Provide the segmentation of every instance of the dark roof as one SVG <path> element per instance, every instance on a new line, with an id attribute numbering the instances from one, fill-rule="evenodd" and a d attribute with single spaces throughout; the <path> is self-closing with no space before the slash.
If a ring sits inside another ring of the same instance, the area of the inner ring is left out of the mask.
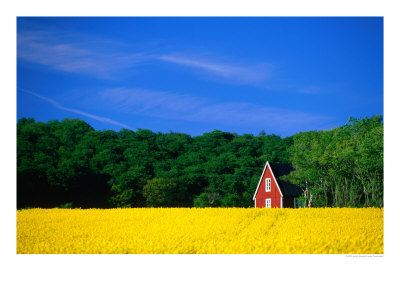
<path id="1" fill-rule="evenodd" d="M 287 175 L 292 171 L 294 171 L 294 167 L 290 164 L 284 163 L 269 163 L 270 166 L 282 192 L 284 196 L 299 196 L 303 194 L 302 189 L 296 185 L 291 183 L 287 181 L 280 180 L 279 178 L 282 176 Z"/>

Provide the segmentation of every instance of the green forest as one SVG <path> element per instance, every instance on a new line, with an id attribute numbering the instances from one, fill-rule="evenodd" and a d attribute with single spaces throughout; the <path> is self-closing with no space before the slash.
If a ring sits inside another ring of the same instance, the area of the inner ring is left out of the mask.
<path id="1" fill-rule="evenodd" d="M 277 163 L 291 163 L 296 171 L 282 178 L 298 185 L 304 190 L 302 199 L 308 207 L 383 207 L 383 121 L 381 115 L 368 118 L 350 118 L 345 125 L 329 130 L 303 132 L 284 138 L 262 131 L 259 135 L 230 133 L 217 130 L 197 136 L 174 132 L 164 133 L 141 129 L 135 131 L 124 129 L 117 132 L 112 130 L 96 130 L 81 119 L 69 119 L 38 122 L 30 118 L 20 118 L 17 123 L 17 208 L 39 207 L 48 208 L 56 207 L 73 208 L 150 207 L 254 207 L 253 195 L 266 161 Z"/>

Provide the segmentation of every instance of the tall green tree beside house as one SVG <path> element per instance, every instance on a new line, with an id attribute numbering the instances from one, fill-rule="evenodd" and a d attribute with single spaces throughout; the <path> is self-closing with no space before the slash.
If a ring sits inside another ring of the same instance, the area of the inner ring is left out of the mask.
<path id="1" fill-rule="evenodd" d="M 381 116 L 375 116 L 370 118 L 350 119 L 345 125 L 328 131 L 313 131 L 300 133 L 293 136 L 293 144 L 289 149 L 290 159 L 296 170 L 285 178 L 302 187 L 308 206 L 331 206 L 338 207 L 383 206 L 383 124 Z"/>

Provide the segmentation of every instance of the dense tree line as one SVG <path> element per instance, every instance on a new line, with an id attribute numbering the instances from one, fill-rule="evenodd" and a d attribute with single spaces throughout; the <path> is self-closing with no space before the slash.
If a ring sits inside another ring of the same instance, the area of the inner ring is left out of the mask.
<path id="1" fill-rule="evenodd" d="M 66 205 L 85 208 L 94 207 L 127 207 L 176 206 L 180 207 L 201 206 L 253 206 L 252 197 L 265 161 L 287 162 L 289 157 L 287 150 L 292 142 L 292 138 L 283 139 L 275 135 L 266 135 L 262 133 L 258 136 L 233 134 L 216 130 L 196 137 L 180 133 L 155 133 L 149 130 L 140 129 L 133 131 L 124 129 L 117 132 L 111 130 L 97 131 L 80 119 L 65 119 L 61 121 L 37 122 L 33 119 L 21 118 L 17 124 L 17 207 L 52 207 Z"/>
<path id="2" fill-rule="evenodd" d="M 344 126 L 328 131 L 316 131 L 301 133 L 285 138 L 274 135 L 265 135 L 264 130 L 257 136 L 249 134 L 240 135 L 216 130 L 194 137 L 180 133 L 158 133 L 142 129 L 135 131 L 123 129 L 118 132 L 112 130 L 98 131 L 80 119 L 65 119 L 61 121 L 37 122 L 33 119 L 21 118 L 17 124 L 17 207 L 142 207 L 179 207 L 232 206 L 249 207 L 254 205 L 252 198 L 265 162 L 292 162 L 297 169 L 287 179 L 302 186 L 308 203 L 313 206 L 381 206 L 383 202 L 383 125 L 380 117 L 358 120 L 352 119 Z"/>
<path id="3" fill-rule="evenodd" d="M 313 131 L 300 133 L 293 136 L 293 145 L 289 148 L 291 162 L 296 170 L 285 178 L 301 186 L 304 192 L 304 199 L 307 206 L 324 207 L 328 206 L 341 207 L 361 207 L 368 206 L 383 207 L 383 124 L 381 116 L 375 116 L 370 118 L 350 119 L 345 125 L 328 131 Z"/>

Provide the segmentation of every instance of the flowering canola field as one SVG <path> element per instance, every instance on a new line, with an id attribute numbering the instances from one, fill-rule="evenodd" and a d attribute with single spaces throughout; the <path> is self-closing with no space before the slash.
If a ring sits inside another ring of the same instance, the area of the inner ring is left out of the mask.
<path id="1" fill-rule="evenodd" d="M 215 208 L 126 208 L 124 209 L 34 209 L 17 211 L 17 253 L 51 253 L 78 254 L 113 253 L 117 254 L 128 253 L 148 253 L 159 254 L 163 253 L 208 254 L 228 253 L 249 254 L 253 253 L 290 254 L 328 253 L 349 254 L 383 254 L 383 209 L 375 208 L 315 208 L 293 209 Z"/>

